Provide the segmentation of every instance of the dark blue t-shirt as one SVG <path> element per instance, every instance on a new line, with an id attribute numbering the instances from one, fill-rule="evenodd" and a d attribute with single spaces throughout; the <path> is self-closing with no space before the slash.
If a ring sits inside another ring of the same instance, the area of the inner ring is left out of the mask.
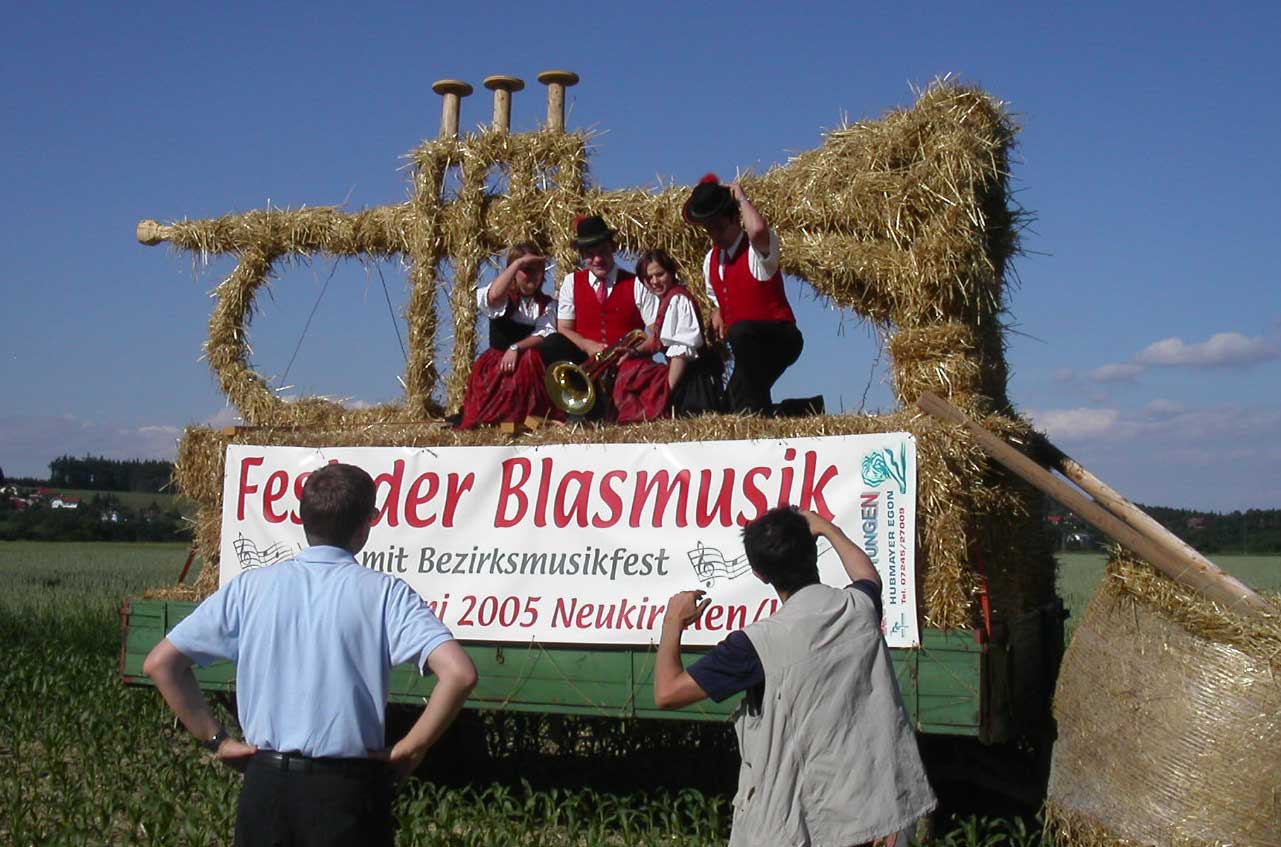
<path id="1" fill-rule="evenodd" d="M 762 701 L 764 690 L 764 670 L 758 655 L 748 636 L 741 630 L 736 630 L 687 669 L 688 673 L 714 702 L 720 702 L 741 691 L 749 691 L 749 699 L 758 707 Z M 850 584 L 848 588 L 861 590 L 874 601 L 878 621 L 883 615 L 883 611 L 880 587 L 873 580 L 859 580 Z"/>

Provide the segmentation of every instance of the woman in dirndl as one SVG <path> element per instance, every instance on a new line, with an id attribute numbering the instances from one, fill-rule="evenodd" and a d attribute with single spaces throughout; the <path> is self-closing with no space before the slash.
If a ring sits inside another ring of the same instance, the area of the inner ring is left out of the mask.
<path id="1" fill-rule="evenodd" d="M 620 424 L 652 420 L 673 415 L 688 416 L 723 410 L 722 363 L 716 352 L 705 345 L 705 332 L 698 306 L 691 293 L 679 279 L 677 265 L 664 249 L 652 249 L 642 253 L 636 267 L 637 278 L 658 298 L 657 313 L 653 323 L 656 332 L 642 349 L 642 354 L 663 350 L 668 363 L 649 362 L 620 376 L 614 387 L 613 398 L 618 410 Z"/>
<path id="2" fill-rule="evenodd" d="M 543 338 L 555 331 L 555 311 L 551 306 L 553 299 L 541 290 L 546 269 L 546 259 L 533 243 L 519 243 L 508 251 L 506 269 L 488 285 L 477 289 L 477 308 L 489 318 L 490 347 L 474 363 L 465 398 L 459 429 L 510 422 L 522 422 L 529 416 L 541 418 L 549 416 L 553 411 L 544 383 L 545 366 L 538 347 Z"/>

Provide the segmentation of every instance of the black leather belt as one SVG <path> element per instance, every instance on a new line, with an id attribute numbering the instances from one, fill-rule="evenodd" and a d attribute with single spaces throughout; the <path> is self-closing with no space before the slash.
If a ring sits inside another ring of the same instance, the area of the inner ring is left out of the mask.
<path id="1" fill-rule="evenodd" d="M 298 753 L 294 753 L 260 750 L 253 755 L 253 761 L 258 764 L 282 771 L 297 773 L 325 773 L 364 777 L 369 777 L 386 773 L 387 769 L 386 763 L 380 760 L 365 758 L 338 758 L 308 757 Z"/>

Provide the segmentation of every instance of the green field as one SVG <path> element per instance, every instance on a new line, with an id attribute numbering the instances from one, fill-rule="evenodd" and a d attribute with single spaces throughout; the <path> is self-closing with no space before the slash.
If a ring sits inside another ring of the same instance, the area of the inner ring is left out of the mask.
<path id="1" fill-rule="evenodd" d="M 230 843 L 238 776 L 209 762 L 174 721 L 154 690 L 123 687 L 118 680 L 119 602 L 148 588 L 173 584 L 186 558 L 185 545 L 0 542 L 0 640 L 6 646 L 0 679 L 0 843 L 8 845 L 85 844 L 217 845 Z M 487 735 L 489 770 L 459 774 L 452 758 L 475 748 L 458 743 L 429 757 L 425 769 L 435 781 L 413 779 L 398 799 L 402 845 L 719 845 L 727 838 L 729 811 L 727 791 L 680 789 L 680 781 L 718 769 L 722 783 L 733 780 L 732 742 L 726 758 L 726 727 L 675 725 L 656 730 L 616 721 L 591 723 L 494 713 L 471 719 L 470 732 Z M 950 847 L 984 844 L 1023 847 L 1041 842 L 1039 834 L 1017 822 L 972 820 L 935 840 Z M 1061 558 L 1060 589 L 1078 618 L 1102 573 L 1103 556 L 1071 555 Z M 652 757 L 666 746 L 702 762 L 670 774 L 671 785 L 661 788 L 632 770 L 637 749 Z M 1255 587 L 1281 589 L 1281 557 L 1224 557 L 1219 563 Z M 568 780 L 577 771 L 577 785 L 547 782 L 547 772 Z"/>
<path id="2" fill-rule="evenodd" d="M 1084 613 L 1086 607 L 1104 573 L 1107 557 L 1101 554 L 1070 553 L 1059 555 L 1058 591 L 1072 615 L 1067 622 L 1069 636 L 1075 625 Z M 1281 555 L 1259 556 L 1225 555 L 1212 558 L 1215 564 L 1257 590 L 1281 592 Z"/>

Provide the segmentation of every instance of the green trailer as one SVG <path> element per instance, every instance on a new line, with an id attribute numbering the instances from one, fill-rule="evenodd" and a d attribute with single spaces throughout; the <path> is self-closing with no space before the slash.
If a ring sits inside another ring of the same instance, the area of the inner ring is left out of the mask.
<path id="1" fill-rule="evenodd" d="M 927 568 L 917 576 L 923 628 L 919 648 L 893 650 L 900 686 L 928 757 L 957 762 L 968 780 L 983 779 L 972 763 L 1002 751 L 1048 751 L 1052 730 L 1049 705 L 1062 648 L 1064 611 L 1055 594 L 1055 566 L 1037 493 L 993 464 L 967 433 L 915 413 L 916 400 L 927 390 L 947 397 L 1007 439 L 1025 443 L 1033 431 L 1006 396 L 1006 279 L 1026 216 L 1010 194 L 1010 155 L 1017 129 L 1005 104 L 985 92 L 943 78 L 922 91 L 915 106 L 825 133 L 822 145 L 743 183 L 784 244 L 781 268 L 831 304 L 862 316 L 884 333 L 899 411 L 791 419 L 724 416 L 651 422 L 630 430 L 638 442 L 673 443 L 908 432 L 917 439 L 919 458 L 917 547 Z M 687 270 L 700 267 L 708 244 L 680 216 L 687 188 L 603 191 L 586 182 L 587 134 L 564 132 L 563 102 L 549 98 L 549 126 L 526 134 L 499 128 L 459 134 L 456 99 L 449 127 L 411 152 L 412 197 L 404 203 L 351 212 L 334 208 L 262 209 L 206 220 L 140 221 L 138 239 L 198 255 L 233 257 L 237 266 L 219 287 L 206 352 L 211 369 L 247 426 L 228 430 L 193 425 L 181 441 L 175 482 L 198 507 L 194 545 L 207 563 L 218 559 L 226 448 L 233 444 L 319 448 L 392 446 L 422 448 L 505 444 L 517 432 L 454 432 L 444 422 L 462 403 L 477 342 L 477 314 L 469 307 L 483 270 L 501 246 L 534 236 L 562 269 L 577 266 L 569 223 L 577 213 L 605 211 L 619 228 L 615 241 L 623 252 L 664 245 Z M 401 400 L 357 410 L 323 397 L 283 398 L 252 364 L 248 325 L 257 295 L 285 263 L 319 255 L 405 262 L 411 294 L 404 316 L 409 332 Z M 468 706 L 475 709 L 707 721 L 726 720 L 734 702 L 661 713 L 650 705 L 654 648 L 484 642 L 467 645 L 482 679 Z M 175 599 L 131 599 L 124 604 L 121 674 L 129 684 L 148 684 L 140 669 L 147 651 L 193 607 Z M 521 436 L 531 446 L 625 441 L 618 431 L 543 428 Z M 392 700 L 418 704 L 433 683 L 402 667 L 392 675 Z M 235 669 L 223 663 L 197 674 L 205 689 L 233 692 Z M 997 783 L 1034 791 L 1045 782 L 1011 770 L 995 755 Z M 439 371 L 437 334 L 452 325 L 451 372 Z M 215 588 L 212 568 L 195 587 L 174 595 L 203 596 Z M 863 369 L 839 356 L 830 367 Z M 452 304 L 447 318 L 437 307 L 446 296 Z"/>
<path id="2" fill-rule="evenodd" d="M 1064 614 L 1057 602 L 1025 615 L 991 633 L 924 629 L 919 649 L 892 649 L 899 684 L 916 728 L 922 734 L 970 738 L 986 745 L 1046 737 L 1048 707 L 1062 646 Z M 557 646 L 538 643 L 505 644 L 488 642 L 465 645 L 481 676 L 467 707 L 606 717 L 727 721 L 738 698 L 719 704 L 708 702 L 676 711 L 660 711 L 651 702 L 655 648 Z M 141 668 L 148 652 L 197 605 L 192 602 L 129 598 L 122 607 L 121 677 L 127 685 L 151 685 Z M 391 700 L 400 703 L 420 703 L 430 692 L 434 681 L 407 665 L 395 668 L 391 678 Z M 235 688 L 235 666 L 228 661 L 195 670 L 200 685 L 206 690 L 231 693 Z M 697 651 L 686 650 L 686 662 L 697 658 Z"/>

